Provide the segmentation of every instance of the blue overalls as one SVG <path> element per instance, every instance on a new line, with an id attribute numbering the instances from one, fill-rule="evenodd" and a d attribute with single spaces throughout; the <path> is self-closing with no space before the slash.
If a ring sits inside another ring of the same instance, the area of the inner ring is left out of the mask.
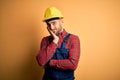
<path id="1" fill-rule="evenodd" d="M 46 70 L 45 68 L 45 73 L 43 79 L 44 80 L 74 80 L 74 70 L 68 70 L 56 69 L 49 66 L 47 66 Z M 54 55 L 52 59 L 63 60 L 64 59 L 68 59 L 69 57 L 69 51 L 66 47 L 66 42 L 70 36 L 72 34 L 68 34 L 64 39 L 62 44 L 61 47 L 56 49 L 56 53 Z"/>

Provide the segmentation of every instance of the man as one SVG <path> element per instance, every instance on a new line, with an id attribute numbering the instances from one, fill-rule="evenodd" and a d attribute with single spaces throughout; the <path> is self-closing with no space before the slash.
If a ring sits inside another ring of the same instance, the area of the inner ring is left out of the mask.
<path id="1" fill-rule="evenodd" d="M 44 67 L 45 71 L 43 78 L 43 80 L 74 80 L 74 72 L 77 67 L 79 59 L 80 53 L 80 43 L 79 38 L 75 35 L 69 33 L 64 29 L 62 23 L 63 25 L 63 16 L 59 10 L 57 8 L 53 7 L 50 7 L 46 9 L 43 21 L 47 24 L 47 29 L 50 34 L 50 36 L 44 37 L 41 42 L 41 45 L 40 50 L 37 56 L 36 57 L 39 65 Z"/>

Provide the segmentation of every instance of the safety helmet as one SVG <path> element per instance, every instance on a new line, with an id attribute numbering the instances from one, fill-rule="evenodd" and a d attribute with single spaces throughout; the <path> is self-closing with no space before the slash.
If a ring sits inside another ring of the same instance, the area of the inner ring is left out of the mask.
<path id="1" fill-rule="evenodd" d="M 44 21 L 54 18 L 63 18 L 64 17 L 60 11 L 55 7 L 52 6 L 52 7 L 47 8 L 44 15 L 43 21 Z"/>

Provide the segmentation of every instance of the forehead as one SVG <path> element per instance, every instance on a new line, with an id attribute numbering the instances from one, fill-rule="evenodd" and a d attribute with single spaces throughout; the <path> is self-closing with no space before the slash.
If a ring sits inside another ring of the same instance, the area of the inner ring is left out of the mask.
<path id="1" fill-rule="evenodd" d="M 53 23 L 60 21 L 59 20 L 61 19 L 57 19 L 55 20 L 51 20 L 46 23 L 50 23 L 48 24 Z"/>

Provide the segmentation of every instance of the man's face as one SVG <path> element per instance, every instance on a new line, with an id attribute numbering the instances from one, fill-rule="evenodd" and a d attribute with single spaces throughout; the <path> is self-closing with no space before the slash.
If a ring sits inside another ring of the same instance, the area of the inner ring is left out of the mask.
<path id="1" fill-rule="evenodd" d="M 62 19 L 58 19 L 56 20 L 52 20 L 48 22 L 45 23 L 47 23 L 47 27 L 49 27 L 52 32 L 53 30 L 53 34 L 54 32 L 57 36 L 62 30 L 62 23 L 63 23 Z"/>

